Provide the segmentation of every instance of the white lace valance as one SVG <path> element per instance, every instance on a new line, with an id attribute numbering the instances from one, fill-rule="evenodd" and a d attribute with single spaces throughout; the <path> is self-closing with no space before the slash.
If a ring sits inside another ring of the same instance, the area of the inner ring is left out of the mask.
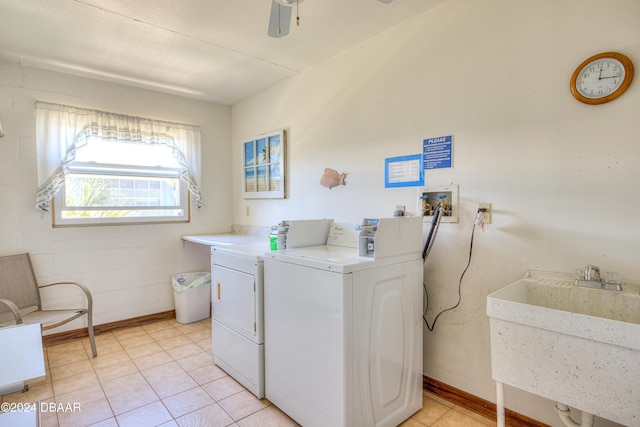
<path id="1" fill-rule="evenodd" d="M 203 206 L 198 183 L 200 179 L 200 127 L 174 123 L 56 104 L 36 102 L 36 131 L 39 187 L 36 197 L 36 207 L 43 211 L 49 211 L 52 198 L 64 184 L 65 176 L 68 172 L 68 165 L 75 160 L 77 151 L 87 144 L 90 139 L 94 141 L 114 141 L 137 144 L 160 145 L 167 147 L 180 166 L 182 179 L 195 199 L 196 208 Z"/>

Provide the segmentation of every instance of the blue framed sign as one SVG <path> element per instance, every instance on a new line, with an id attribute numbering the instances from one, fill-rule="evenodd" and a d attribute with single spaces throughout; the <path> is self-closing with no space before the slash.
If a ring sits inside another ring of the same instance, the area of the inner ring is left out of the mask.
<path id="1" fill-rule="evenodd" d="M 424 169 L 422 163 L 422 154 L 411 155 L 395 157 L 385 159 L 385 188 L 417 186 L 422 186 L 424 181 Z"/>
<path id="2" fill-rule="evenodd" d="M 452 135 L 448 135 L 446 136 L 437 137 L 423 140 L 423 157 L 424 169 L 452 168 Z"/>

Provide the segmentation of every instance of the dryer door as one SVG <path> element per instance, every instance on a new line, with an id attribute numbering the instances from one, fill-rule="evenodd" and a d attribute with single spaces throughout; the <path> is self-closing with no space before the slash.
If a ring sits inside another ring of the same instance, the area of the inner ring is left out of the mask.
<path id="1" fill-rule="evenodd" d="M 256 296 L 255 277 L 256 276 L 214 264 L 212 268 L 212 275 L 214 279 L 212 285 L 212 318 L 231 329 L 251 340 L 256 341 Z"/>

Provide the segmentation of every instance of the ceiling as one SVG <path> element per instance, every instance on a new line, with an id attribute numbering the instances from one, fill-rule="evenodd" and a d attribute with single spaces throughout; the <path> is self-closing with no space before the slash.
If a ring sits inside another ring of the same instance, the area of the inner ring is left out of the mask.
<path id="1" fill-rule="evenodd" d="M 272 0 L 0 0 L 0 58 L 26 65 L 161 91 L 213 102 L 231 105 L 261 91 L 385 30 L 441 4 L 446 0 L 395 0 L 390 5 L 374 0 L 307 0 L 299 5 L 300 27 L 293 22 L 288 37 L 269 38 L 266 33 Z"/>

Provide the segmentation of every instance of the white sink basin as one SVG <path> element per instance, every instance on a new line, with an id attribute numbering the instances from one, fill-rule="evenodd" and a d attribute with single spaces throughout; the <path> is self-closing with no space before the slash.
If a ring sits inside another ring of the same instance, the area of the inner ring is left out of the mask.
<path id="1" fill-rule="evenodd" d="M 526 277 L 488 296 L 487 301 L 487 313 L 490 318 L 491 332 L 492 372 L 495 380 L 625 425 L 640 425 L 640 283 L 624 281 L 622 291 L 616 291 L 588 288 L 574 285 L 572 275 L 567 274 L 530 271 Z"/>

